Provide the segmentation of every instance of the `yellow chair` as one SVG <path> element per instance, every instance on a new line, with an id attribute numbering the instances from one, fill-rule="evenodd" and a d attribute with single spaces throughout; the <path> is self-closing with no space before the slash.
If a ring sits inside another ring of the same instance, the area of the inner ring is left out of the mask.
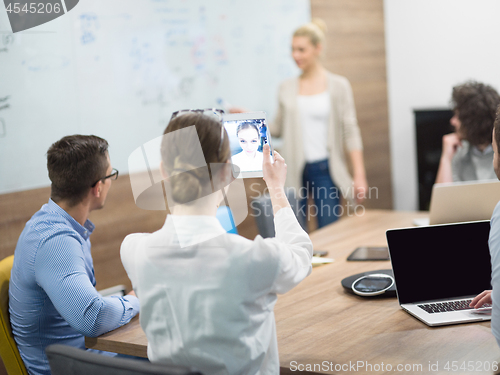
<path id="1" fill-rule="evenodd" d="M 13 337 L 9 317 L 9 284 L 14 257 L 13 255 L 0 261 L 0 355 L 4 365 L 9 375 L 28 375 L 27 371 L 21 358 L 16 344 Z"/>

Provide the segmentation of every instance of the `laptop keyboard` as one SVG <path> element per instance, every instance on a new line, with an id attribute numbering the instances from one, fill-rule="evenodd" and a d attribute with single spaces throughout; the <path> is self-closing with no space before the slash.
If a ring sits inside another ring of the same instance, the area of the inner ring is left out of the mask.
<path id="1" fill-rule="evenodd" d="M 467 300 L 450 301 L 446 302 L 416 305 L 429 313 L 451 312 L 452 311 L 466 310 L 473 309 L 469 305 L 473 299 Z M 491 307 L 491 304 L 485 304 L 481 307 Z"/>

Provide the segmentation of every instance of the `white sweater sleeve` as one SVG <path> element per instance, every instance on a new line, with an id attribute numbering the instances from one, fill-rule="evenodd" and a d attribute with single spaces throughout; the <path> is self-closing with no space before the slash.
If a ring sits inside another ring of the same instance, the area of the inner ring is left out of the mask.
<path id="1" fill-rule="evenodd" d="M 302 229 L 290 207 L 286 207 L 279 210 L 274 218 L 276 233 L 276 237 L 272 239 L 279 253 L 279 270 L 272 289 L 273 292 L 282 294 L 290 290 L 303 280 L 307 276 L 311 273 L 312 269 L 311 261 L 313 250 L 313 245 L 307 233 Z"/>

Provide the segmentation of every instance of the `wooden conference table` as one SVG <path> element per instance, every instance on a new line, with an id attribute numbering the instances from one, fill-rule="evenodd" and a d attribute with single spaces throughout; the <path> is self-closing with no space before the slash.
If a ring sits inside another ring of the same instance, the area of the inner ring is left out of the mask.
<path id="1" fill-rule="evenodd" d="M 424 213 L 369 210 L 362 216 L 347 217 L 334 224 L 312 233 L 311 237 L 315 250 L 327 250 L 330 257 L 336 259 L 333 263 L 314 268 L 312 274 L 289 293 L 279 296 L 275 309 L 279 350 L 282 373 L 296 373 L 304 370 L 313 373 L 357 373 L 397 374 L 478 373 L 485 374 L 500 373 L 500 351 L 492 334 L 489 322 L 465 324 L 430 328 L 400 309 L 396 298 L 367 299 L 346 293 L 341 285 L 341 280 L 348 276 L 367 271 L 392 268 L 389 261 L 353 262 L 346 261 L 347 256 L 358 246 L 386 246 L 385 229 L 410 226 L 413 218 L 425 216 Z M 136 316 L 128 325 L 96 338 L 86 338 L 86 347 L 138 356 L 146 357 L 147 340 Z"/>

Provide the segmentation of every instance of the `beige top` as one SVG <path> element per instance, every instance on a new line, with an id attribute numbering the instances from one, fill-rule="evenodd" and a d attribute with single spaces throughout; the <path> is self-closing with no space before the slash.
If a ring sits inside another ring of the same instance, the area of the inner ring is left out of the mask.
<path id="1" fill-rule="evenodd" d="M 327 137 L 330 173 L 333 181 L 340 188 L 343 195 L 347 194 L 352 197 L 353 191 L 352 178 L 348 170 L 345 159 L 344 146 L 348 151 L 357 150 L 363 150 L 362 141 L 357 121 L 352 91 L 349 81 L 344 77 L 327 72 L 328 92 L 330 96 L 331 104 Z M 283 138 L 283 146 L 280 151 L 289 166 L 287 174 L 287 185 L 299 189 L 301 185 L 303 168 L 305 164 L 304 150 L 302 139 L 303 135 L 300 121 L 300 117 L 297 100 L 299 93 L 299 78 L 295 77 L 284 81 L 279 87 L 279 105 L 277 114 L 274 120 L 270 125 L 271 135 Z"/>

